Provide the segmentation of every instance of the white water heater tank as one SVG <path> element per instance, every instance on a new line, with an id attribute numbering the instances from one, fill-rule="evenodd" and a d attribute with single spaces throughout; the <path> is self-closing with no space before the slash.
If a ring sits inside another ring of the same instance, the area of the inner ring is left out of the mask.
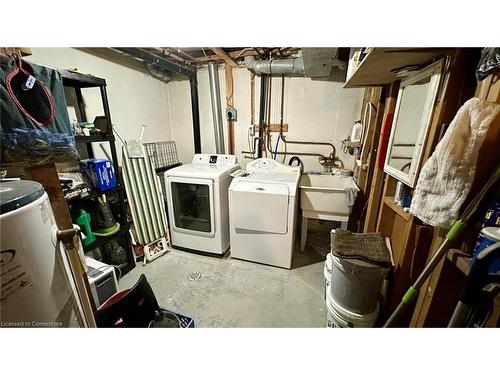
<path id="1" fill-rule="evenodd" d="M 62 253 L 62 247 L 55 243 L 53 236 L 57 227 L 48 197 L 41 184 L 31 181 L 0 181 L 0 228 L 1 234 L 0 263 L 0 327 L 74 327 L 82 325 L 80 315 L 67 266 L 67 262 Z"/>

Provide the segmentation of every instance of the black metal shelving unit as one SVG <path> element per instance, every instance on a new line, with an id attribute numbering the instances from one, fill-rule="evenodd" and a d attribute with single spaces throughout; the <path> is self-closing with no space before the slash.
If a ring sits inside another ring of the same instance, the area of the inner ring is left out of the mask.
<path id="1" fill-rule="evenodd" d="M 126 208 L 126 199 L 125 192 L 117 155 L 115 142 L 115 138 L 112 131 L 112 124 L 106 88 L 106 83 L 105 79 L 86 74 L 82 74 L 71 70 L 64 70 L 61 72 L 64 86 L 74 88 L 79 112 L 82 121 L 86 122 L 87 118 L 84 105 L 82 93 L 82 89 L 89 88 L 99 88 L 104 111 L 104 115 L 108 122 L 109 134 L 102 134 L 86 136 L 84 135 L 76 135 L 75 138 L 76 143 L 85 145 L 87 155 L 90 159 L 94 157 L 93 143 L 102 142 L 109 142 L 112 160 L 117 182 L 117 187 L 104 192 L 92 190 L 89 194 L 79 197 L 74 197 L 67 200 L 69 206 L 76 204 L 84 206 L 86 200 L 92 199 L 104 194 L 108 197 L 114 196 L 117 203 L 113 212 L 115 219 L 120 225 L 120 229 L 112 235 L 107 237 L 96 237 L 96 240 L 84 247 L 84 252 L 87 253 L 101 247 L 111 240 L 115 240 L 119 245 L 125 247 L 127 258 L 127 262 L 124 266 L 120 267 L 122 276 L 135 267 L 135 259 L 133 253 L 130 233 L 129 230 L 130 224 L 127 219 Z M 112 264 L 110 257 L 103 254 L 103 261 Z"/>

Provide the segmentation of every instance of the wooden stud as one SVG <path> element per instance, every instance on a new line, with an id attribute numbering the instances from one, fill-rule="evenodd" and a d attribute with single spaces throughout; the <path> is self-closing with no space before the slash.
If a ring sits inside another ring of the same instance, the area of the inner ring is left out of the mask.
<path id="1" fill-rule="evenodd" d="M 267 125 L 263 125 L 264 127 L 264 131 L 275 132 L 288 132 L 288 124 L 282 124 L 284 125 L 278 124 L 271 124 Z M 257 132 L 259 131 L 260 125 L 252 125 L 254 126 L 254 130 Z"/>
<path id="2" fill-rule="evenodd" d="M 222 48 L 218 48 L 212 47 L 211 49 L 214 53 L 228 64 L 232 66 L 233 67 L 237 67 L 238 65 L 235 60 L 228 55 Z"/>
<path id="3" fill-rule="evenodd" d="M 32 55 L 31 48 L 23 47 L 3 47 L 0 49 L 0 53 L 10 56 L 15 53 L 20 53 L 22 57 L 23 56 L 28 56 Z"/>
<path id="4" fill-rule="evenodd" d="M 395 108 L 399 87 L 399 81 L 398 81 L 390 85 L 385 101 L 381 134 L 378 141 L 377 152 L 371 184 L 364 226 L 364 232 L 366 233 L 375 231 L 378 217 L 384 183 L 384 173 L 383 168 L 385 157 L 385 152 L 382 151 L 387 149 L 384 144 L 388 142 L 390 131 L 392 124 L 392 118 Z"/>
<path id="5" fill-rule="evenodd" d="M 224 66 L 225 73 L 226 91 L 226 103 L 228 107 L 234 107 L 234 86 L 233 81 L 232 66 L 227 63 Z M 234 120 L 227 120 L 228 128 L 228 143 L 229 153 L 234 155 L 235 151 L 234 123 Z"/>
<path id="6" fill-rule="evenodd" d="M 40 183 L 44 188 L 49 198 L 58 230 L 73 229 L 73 224 L 70 215 L 67 203 L 64 197 L 55 164 L 50 164 L 38 166 L 25 169 L 28 177 L 32 180 Z M 86 272 L 82 264 L 76 248 L 70 244 L 69 249 L 67 248 L 66 252 L 75 283 L 87 322 L 90 327 L 95 327 L 94 315 L 96 310 L 95 304 L 92 296 Z"/>

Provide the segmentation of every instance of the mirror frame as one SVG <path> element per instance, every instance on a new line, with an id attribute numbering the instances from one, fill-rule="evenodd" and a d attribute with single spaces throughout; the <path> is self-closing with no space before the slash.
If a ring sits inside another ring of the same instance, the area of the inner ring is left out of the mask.
<path id="1" fill-rule="evenodd" d="M 399 89 L 389 141 L 384 166 L 384 172 L 407 185 L 411 188 L 415 187 L 422 160 L 423 151 L 427 138 L 435 104 L 443 73 L 444 59 L 431 64 L 426 67 L 415 72 L 402 80 Z M 414 150 L 412 159 L 412 164 L 407 174 L 389 165 L 390 156 L 393 148 L 393 142 L 397 125 L 397 121 L 400 109 L 403 91 L 408 86 L 409 86 L 427 77 L 431 77 L 424 104 L 424 116 L 420 119 L 421 128 L 415 143 L 418 150 Z"/>

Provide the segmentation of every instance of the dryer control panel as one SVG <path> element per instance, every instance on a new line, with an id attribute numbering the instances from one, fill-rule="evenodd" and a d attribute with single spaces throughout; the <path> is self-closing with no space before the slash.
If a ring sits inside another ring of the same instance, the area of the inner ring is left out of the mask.
<path id="1" fill-rule="evenodd" d="M 221 165 L 237 165 L 237 160 L 235 155 L 217 154 L 195 154 L 192 163 L 195 164 Z"/>

